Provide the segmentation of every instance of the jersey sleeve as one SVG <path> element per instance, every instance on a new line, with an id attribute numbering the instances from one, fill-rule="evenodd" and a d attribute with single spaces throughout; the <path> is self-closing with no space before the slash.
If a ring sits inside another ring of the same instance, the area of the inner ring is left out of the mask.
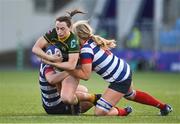
<path id="1" fill-rule="evenodd" d="M 49 43 L 53 43 L 53 40 L 56 39 L 57 39 L 57 34 L 55 28 L 51 30 L 49 30 L 49 31 L 45 33 L 44 37 L 47 41 Z"/>
<path id="2" fill-rule="evenodd" d="M 80 56 L 80 60 L 81 64 L 88 64 L 93 62 L 94 54 L 93 55 L 93 50 L 89 47 L 83 47 L 81 50 Z"/>

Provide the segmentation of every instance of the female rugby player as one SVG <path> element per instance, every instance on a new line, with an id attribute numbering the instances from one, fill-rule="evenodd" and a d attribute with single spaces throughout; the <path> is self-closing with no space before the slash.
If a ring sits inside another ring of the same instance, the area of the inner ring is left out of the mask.
<path id="1" fill-rule="evenodd" d="M 55 28 L 48 32 L 43 36 L 38 39 L 34 45 L 32 49 L 33 53 L 40 57 L 42 59 L 48 60 L 53 62 L 62 61 L 60 65 L 59 63 L 59 68 L 68 70 L 72 70 L 76 67 L 79 56 L 79 43 L 76 37 L 71 31 L 72 21 L 71 23 L 71 18 L 78 13 L 83 13 L 83 12 L 76 10 L 73 11 L 68 13 L 70 15 L 65 16 L 61 16 L 56 19 L 55 24 Z M 78 104 L 78 100 L 76 95 L 75 94 L 79 82 L 80 81 L 73 76 L 69 75 L 63 80 L 62 79 L 61 94 L 61 98 L 63 102 L 71 104 Z M 44 52 L 43 49 L 44 49 L 50 44 L 57 46 L 60 51 L 61 49 L 63 55 L 63 60 L 61 60 L 62 58 L 59 57 L 54 55 L 49 55 Z"/>
<path id="2" fill-rule="evenodd" d="M 163 117 L 167 115 L 172 111 L 172 107 L 169 105 L 164 103 L 145 92 L 143 92 L 140 90 L 134 90 L 133 88 L 132 77 L 132 73 L 129 64 L 122 59 L 117 57 L 108 49 L 113 48 L 116 46 L 116 45 L 114 40 L 108 40 L 101 37 L 97 35 L 94 35 L 92 29 L 89 24 L 85 21 L 79 21 L 74 24 L 73 25 L 73 30 L 76 35 L 77 35 L 81 45 L 80 59 L 81 61 L 81 67 L 71 71 L 69 71 L 70 73 L 78 78 L 82 79 L 87 80 L 89 79 L 93 69 L 93 71 L 94 71 L 102 77 L 105 81 L 109 83 L 109 85 L 102 96 L 97 102 L 95 110 L 95 115 L 99 115 L 101 116 L 108 115 L 112 115 L 118 111 L 120 110 L 117 110 L 111 108 L 116 105 L 120 100 L 123 97 L 129 100 L 148 105 L 153 106 L 160 109 L 160 113 Z M 61 64 L 57 62 L 54 62 L 56 63 L 51 62 L 48 63 L 51 64 L 57 67 Z"/>

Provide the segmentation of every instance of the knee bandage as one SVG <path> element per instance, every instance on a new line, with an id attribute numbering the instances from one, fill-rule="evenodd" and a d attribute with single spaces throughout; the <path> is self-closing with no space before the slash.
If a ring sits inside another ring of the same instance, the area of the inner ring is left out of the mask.
<path id="1" fill-rule="evenodd" d="M 108 112 L 111 110 L 112 106 L 111 104 L 106 101 L 106 100 L 101 97 L 97 102 L 96 107 L 105 111 Z"/>

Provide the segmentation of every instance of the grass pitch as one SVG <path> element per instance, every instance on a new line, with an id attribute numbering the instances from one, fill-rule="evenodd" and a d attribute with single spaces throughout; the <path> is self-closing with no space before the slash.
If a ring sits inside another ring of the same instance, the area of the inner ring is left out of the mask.
<path id="1" fill-rule="evenodd" d="M 93 108 L 84 114 L 80 116 L 52 116 L 46 114 L 43 109 L 41 105 L 40 91 L 38 81 L 38 71 L 1 71 L 0 74 L 0 123 L 179 123 L 180 121 L 180 73 L 167 73 L 145 72 L 136 72 L 133 76 L 134 86 L 136 89 L 140 89 L 148 92 L 157 98 L 169 104 L 174 108 L 173 112 L 168 116 L 164 117 L 158 116 L 159 110 L 153 107 L 148 106 L 128 101 L 124 99 L 121 100 L 118 105 L 124 107 L 130 104 L 133 108 L 133 112 L 127 117 L 97 117 L 93 116 Z M 81 84 L 86 85 L 91 93 L 102 93 L 108 84 L 102 80 L 98 75 L 92 74 L 90 81 L 81 81 Z"/>

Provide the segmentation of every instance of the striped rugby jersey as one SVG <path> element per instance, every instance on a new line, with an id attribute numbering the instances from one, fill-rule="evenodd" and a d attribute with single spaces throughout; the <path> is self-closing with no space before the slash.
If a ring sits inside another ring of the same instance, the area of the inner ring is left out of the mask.
<path id="1" fill-rule="evenodd" d="M 130 66 L 123 60 L 119 58 L 109 51 L 106 51 L 102 49 L 98 46 L 97 45 L 92 39 L 90 39 L 82 46 L 80 56 L 81 60 L 81 64 L 83 64 L 92 63 L 92 67 L 93 71 L 94 71 L 101 76 L 102 76 L 105 81 L 112 83 L 117 82 L 121 82 L 125 80 L 129 77 L 130 73 Z"/>
<path id="2" fill-rule="evenodd" d="M 52 85 L 48 83 L 45 77 L 45 74 L 51 71 L 54 71 L 53 67 L 49 65 L 42 63 L 41 64 L 40 68 L 39 81 L 41 92 L 41 96 L 44 107 L 48 108 L 53 107 L 59 104 L 60 103 L 61 103 L 60 95 L 58 91 L 57 90 L 56 86 Z"/>

